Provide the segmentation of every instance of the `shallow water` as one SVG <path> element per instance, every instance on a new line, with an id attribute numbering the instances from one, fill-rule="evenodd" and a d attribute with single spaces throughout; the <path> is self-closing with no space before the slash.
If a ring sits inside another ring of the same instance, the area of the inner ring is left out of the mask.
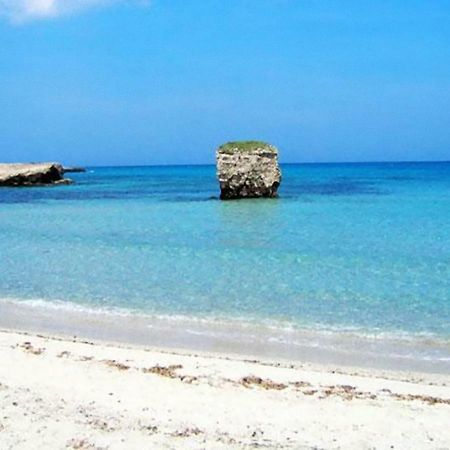
<path id="1" fill-rule="evenodd" d="M 30 305 L 30 301 L 63 302 L 88 308 L 126 311 L 151 317 L 181 317 L 216 322 L 217 320 L 270 326 L 282 331 L 287 329 L 358 333 L 378 337 L 389 336 L 426 339 L 450 343 L 450 163 L 407 163 L 399 164 L 283 165 L 283 180 L 278 199 L 220 202 L 214 166 L 92 168 L 85 174 L 73 174 L 76 185 L 44 188 L 0 189 L 0 298 Z M 450 359 L 449 346 L 436 357 Z"/>

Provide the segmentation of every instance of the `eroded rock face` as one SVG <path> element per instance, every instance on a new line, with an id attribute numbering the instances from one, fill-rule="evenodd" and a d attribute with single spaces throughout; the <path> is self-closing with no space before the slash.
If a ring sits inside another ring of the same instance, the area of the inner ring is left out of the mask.
<path id="1" fill-rule="evenodd" d="M 278 163 L 278 150 L 273 146 L 259 142 L 237 142 L 223 145 L 218 149 L 216 154 L 217 164 L 217 175 L 219 180 L 221 192 L 220 198 L 225 200 L 230 199 L 268 197 L 276 197 L 278 188 L 281 181 L 281 173 Z"/>
<path id="2" fill-rule="evenodd" d="M 31 186 L 40 185 L 63 184 L 68 184 L 72 181 L 64 178 L 64 170 L 61 164 L 55 163 L 32 163 L 30 164 L 0 164 L 0 186 Z"/>

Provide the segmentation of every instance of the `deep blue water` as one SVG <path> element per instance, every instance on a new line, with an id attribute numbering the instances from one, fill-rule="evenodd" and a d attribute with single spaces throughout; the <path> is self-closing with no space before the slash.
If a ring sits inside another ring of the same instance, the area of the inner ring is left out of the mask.
<path id="1" fill-rule="evenodd" d="M 75 185 L 43 188 L 0 188 L 0 299 L 66 301 L 99 308 L 123 308 L 159 315 L 176 315 L 290 323 L 296 326 L 397 333 L 423 333 L 450 340 L 450 163 L 284 165 L 280 198 L 221 202 L 213 166 L 92 168 L 85 174 L 72 174 Z"/>

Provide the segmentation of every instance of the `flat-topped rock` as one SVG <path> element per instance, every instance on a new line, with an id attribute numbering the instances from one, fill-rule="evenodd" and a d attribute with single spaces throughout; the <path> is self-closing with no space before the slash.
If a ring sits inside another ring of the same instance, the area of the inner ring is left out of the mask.
<path id="1" fill-rule="evenodd" d="M 217 175 L 219 180 L 221 192 L 220 199 L 226 199 L 252 198 L 263 197 L 276 197 L 281 180 L 281 172 L 278 163 L 278 150 L 273 146 L 264 142 L 254 141 L 243 141 L 241 142 L 231 142 L 223 145 L 218 149 L 216 154 L 217 166 Z"/>
<path id="2" fill-rule="evenodd" d="M 0 186 L 34 186 L 60 184 L 70 184 L 71 180 L 64 178 L 64 170 L 62 165 L 58 163 L 31 163 L 27 164 L 21 163 L 15 164 L 0 164 Z"/>

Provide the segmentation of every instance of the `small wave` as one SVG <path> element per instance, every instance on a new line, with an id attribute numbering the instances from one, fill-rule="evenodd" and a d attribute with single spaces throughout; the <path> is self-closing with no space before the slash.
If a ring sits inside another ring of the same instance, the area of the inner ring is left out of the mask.
<path id="1" fill-rule="evenodd" d="M 0 298 L 4 302 L 21 307 L 27 307 L 42 311 L 62 311 L 79 315 L 131 318 L 148 321 L 148 327 L 160 322 L 177 324 L 187 330 L 189 325 L 200 326 L 207 329 L 212 326 L 216 331 L 220 328 L 231 330 L 260 333 L 265 332 L 273 335 L 267 338 L 286 344 L 293 344 L 292 337 L 299 336 L 310 339 L 315 336 L 317 337 L 333 339 L 337 336 L 347 340 L 360 339 L 377 342 L 403 342 L 412 344 L 417 343 L 427 345 L 450 346 L 450 340 L 434 334 L 421 332 L 414 333 L 398 330 L 388 331 L 377 328 L 367 329 L 356 327 L 333 326 L 318 324 L 300 324 L 289 321 L 277 320 L 265 318 L 258 318 L 219 316 L 208 316 L 173 314 L 153 312 L 147 312 L 137 309 L 112 306 L 89 305 L 65 300 L 56 299 L 52 300 L 39 299 Z M 204 329 L 200 329 L 190 330 L 191 333 L 205 333 Z"/>
<path id="2" fill-rule="evenodd" d="M 84 336 L 92 338 L 189 349 L 230 352 L 249 355 L 326 363 L 347 364 L 380 368 L 446 372 L 450 369 L 450 341 L 429 336 L 365 330 L 317 327 L 308 327 L 281 321 L 225 317 L 206 317 L 152 313 L 119 307 L 95 306 L 59 300 L 2 298 L 0 302 L 0 325 L 10 328 L 12 324 L 26 330 Z"/>
<path id="3" fill-rule="evenodd" d="M 138 312 L 131 309 L 121 308 L 119 307 L 89 306 L 79 303 L 55 299 L 56 300 L 33 299 L 1 298 L 0 301 L 13 305 L 30 307 L 31 308 L 45 310 L 51 310 L 71 312 L 96 315 L 132 316 L 138 313 Z"/>

